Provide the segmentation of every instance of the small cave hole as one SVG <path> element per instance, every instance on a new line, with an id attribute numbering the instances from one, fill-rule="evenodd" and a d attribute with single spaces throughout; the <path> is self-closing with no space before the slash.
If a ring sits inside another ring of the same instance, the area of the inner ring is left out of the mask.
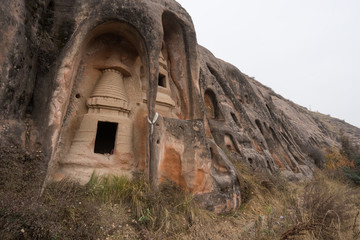
<path id="1" fill-rule="evenodd" d="M 118 126 L 118 123 L 110 122 L 105 122 L 99 121 L 97 126 L 97 130 L 95 142 L 94 153 L 107 154 L 111 154 L 111 156 L 114 152 L 116 135 L 116 134 Z"/>
<path id="2" fill-rule="evenodd" d="M 81 96 L 78 92 L 75 96 L 78 100 Z"/>
<path id="3" fill-rule="evenodd" d="M 232 112 L 231 111 L 231 115 L 234 122 L 241 128 L 241 125 L 235 114 Z"/>
<path id="4" fill-rule="evenodd" d="M 271 116 L 273 116 L 273 115 L 272 111 L 268 105 L 269 104 L 265 104 L 267 109 Z"/>
<path id="5" fill-rule="evenodd" d="M 31 115 L 33 111 L 34 99 L 34 95 L 32 95 L 30 100 L 26 108 L 26 113 L 27 115 Z"/>
<path id="6" fill-rule="evenodd" d="M 160 143 L 160 139 L 157 139 L 156 143 L 159 144 Z"/>
<path id="7" fill-rule="evenodd" d="M 253 159 L 252 158 L 248 158 L 248 161 L 251 166 L 253 165 Z"/>
<path id="8" fill-rule="evenodd" d="M 209 148 L 210 152 L 210 155 L 211 159 L 214 159 L 213 149 L 211 147 Z"/>
<path id="9" fill-rule="evenodd" d="M 278 139 L 275 133 L 275 132 L 272 127 L 269 127 L 270 130 L 273 138 L 274 140 L 278 141 Z"/>
<path id="10" fill-rule="evenodd" d="M 245 102 L 246 104 L 250 104 L 249 98 L 247 94 L 245 96 Z"/>
<path id="11" fill-rule="evenodd" d="M 260 120 L 256 119 L 255 122 L 258 128 L 262 134 L 264 134 L 263 131 Z"/>
<path id="12" fill-rule="evenodd" d="M 166 77 L 164 75 L 160 74 L 159 73 L 158 86 L 160 86 L 166 88 Z"/>

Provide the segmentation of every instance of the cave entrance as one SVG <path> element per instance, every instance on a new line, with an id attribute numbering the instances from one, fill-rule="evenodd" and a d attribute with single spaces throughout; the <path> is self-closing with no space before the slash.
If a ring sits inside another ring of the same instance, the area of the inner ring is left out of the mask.
<path id="1" fill-rule="evenodd" d="M 97 128 L 97 130 L 95 142 L 94 153 L 107 154 L 111 154 L 111 156 L 114 152 L 114 150 L 116 135 L 118 124 L 119 123 L 98 121 Z"/>

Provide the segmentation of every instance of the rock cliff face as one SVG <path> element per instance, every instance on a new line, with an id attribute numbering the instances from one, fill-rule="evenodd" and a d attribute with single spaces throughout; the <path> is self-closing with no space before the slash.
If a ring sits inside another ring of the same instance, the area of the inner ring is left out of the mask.
<path id="1" fill-rule="evenodd" d="M 155 186 L 165 180 L 173 181 L 185 190 L 196 194 L 205 207 L 216 212 L 227 212 L 241 205 L 240 185 L 235 167 L 240 162 L 260 171 L 282 174 L 290 179 L 299 179 L 311 176 L 316 165 L 322 165 L 311 154 L 311 149 L 324 149 L 338 144 L 337 138 L 341 132 L 346 134 L 354 141 L 360 142 L 360 130 L 339 120 L 312 112 L 283 98 L 258 82 L 242 73 L 235 67 L 214 57 L 210 52 L 197 44 L 195 31 L 190 16 L 177 2 L 169 0 L 144 0 L 128 1 L 93 0 L 89 1 L 57 0 L 5 0 L 0 7 L 0 50 L 0 95 L 1 147 L 22 147 L 43 152 L 47 160 L 48 173 L 44 182 L 61 180 L 66 177 L 85 184 L 90 178 L 92 173 L 134 176 L 135 171 L 145 173 Z"/>

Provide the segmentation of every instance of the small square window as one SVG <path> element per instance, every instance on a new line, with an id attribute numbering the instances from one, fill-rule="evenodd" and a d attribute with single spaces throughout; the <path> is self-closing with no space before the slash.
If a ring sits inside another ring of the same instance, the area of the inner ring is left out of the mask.
<path id="1" fill-rule="evenodd" d="M 159 77 L 158 82 L 158 86 L 165 87 L 166 87 L 166 77 L 165 76 L 160 74 Z"/>

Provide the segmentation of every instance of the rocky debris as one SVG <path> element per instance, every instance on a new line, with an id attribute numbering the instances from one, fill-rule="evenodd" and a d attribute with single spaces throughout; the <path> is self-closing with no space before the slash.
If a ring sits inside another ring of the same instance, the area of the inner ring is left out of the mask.
<path id="1" fill-rule="evenodd" d="M 355 144 L 360 142 L 360 130 L 344 122 L 318 113 L 314 113 L 283 98 L 267 87 L 244 74 L 230 64 L 216 58 L 207 50 L 197 44 L 195 31 L 190 16 L 177 2 L 170 0 L 104 1 L 41 0 L 37 1 L 7 0 L 0 6 L 1 25 L 0 82 L 0 143 L 2 147 L 18 146 L 34 148 L 41 147 L 48 166 L 46 182 L 68 178 L 85 184 L 93 173 L 132 176 L 134 172 L 144 172 L 155 186 L 165 180 L 171 180 L 186 190 L 195 194 L 204 207 L 220 213 L 230 211 L 241 204 L 240 184 L 236 167 L 240 162 L 254 169 L 272 174 L 280 172 L 289 179 L 297 180 L 311 176 L 314 169 L 318 163 L 311 152 L 339 145 L 339 134 L 346 134 Z"/>

